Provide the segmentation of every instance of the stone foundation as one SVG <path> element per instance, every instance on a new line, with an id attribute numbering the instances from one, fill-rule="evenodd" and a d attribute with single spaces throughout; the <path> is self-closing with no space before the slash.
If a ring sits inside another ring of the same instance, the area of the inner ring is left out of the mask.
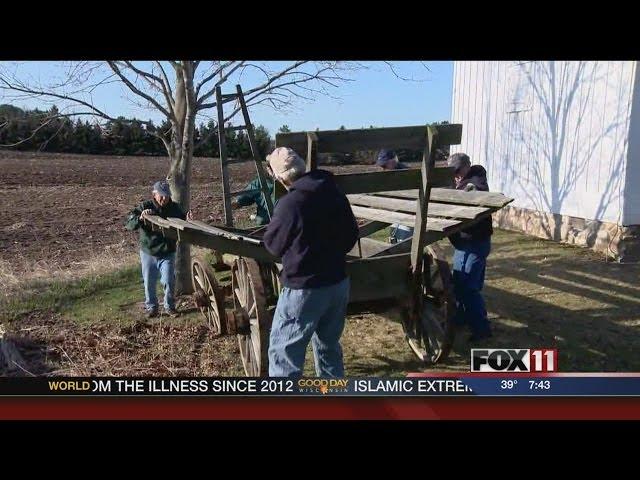
<path id="1" fill-rule="evenodd" d="M 590 248 L 623 263 L 640 262 L 640 225 L 624 226 L 611 223 L 537 211 L 516 207 L 508 206 L 493 214 L 493 222 L 496 227 L 509 230 L 518 231 L 539 237 Z"/>

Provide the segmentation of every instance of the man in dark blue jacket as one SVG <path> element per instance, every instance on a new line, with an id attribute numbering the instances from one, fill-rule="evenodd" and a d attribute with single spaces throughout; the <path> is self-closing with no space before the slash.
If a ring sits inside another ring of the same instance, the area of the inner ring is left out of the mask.
<path id="1" fill-rule="evenodd" d="M 380 167 L 384 170 L 402 170 L 410 168 L 407 165 L 399 161 L 396 153 L 392 150 L 383 149 L 378 154 L 376 162 L 376 165 Z M 414 231 L 413 227 L 399 224 L 391 224 L 391 234 L 389 238 L 390 243 L 397 243 L 412 237 Z"/>
<path id="2" fill-rule="evenodd" d="M 475 224 L 449 237 L 451 242 L 455 249 L 453 259 L 453 279 L 457 308 L 455 320 L 459 325 L 468 324 L 472 332 L 471 341 L 477 341 L 491 336 L 491 328 L 488 319 L 484 300 L 481 293 L 485 279 L 486 260 L 491 250 L 492 220 L 490 216 Z M 471 165 L 469 156 L 463 153 L 455 153 L 448 158 L 448 165 L 455 168 L 455 175 L 456 189 L 467 191 L 477 190 L 482 191 L 489 191 L 485 168 L 479 165 Z"/>
<path id="3" fill-rule="evenodd" d="M 336 185 L 331 172 L 316 169 L 305 174 L 305 163 L 292 149 L 280 147 L 267 157 L 273 177 L 287 188 L 288 193 L 280 199 L 263 237 L 266 248 L 271 253 L 282 258 L 283 270 L 280 277 L 284 287 L 279 296 L 270 334 L 269 376 L 302 376 L 307 345 L 312 342 L 317 376 L 324 377 L 344 377 L 344 370 L 340 338 L 343 330 L 350 289 L 349 279 L 346 274 L 346 255 L 357 242 L 358 226 L 346 196 Z"/>

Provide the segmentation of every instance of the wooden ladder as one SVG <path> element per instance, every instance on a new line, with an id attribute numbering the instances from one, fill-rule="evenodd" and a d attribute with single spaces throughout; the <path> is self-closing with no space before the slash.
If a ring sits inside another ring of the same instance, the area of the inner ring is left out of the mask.
<path id="1" fill-rule="evenodd" d="M 218 134 L 222 183 L 222 190 L 224 209 L 225 226 L 233 227 L 233 218 L 231 204 L 231 198 L 249 191 L 243 190 L 231 192 L 230 187 L 228 167 L 229 163 L 226 146 L 226 131 L 246 130 L 250 146 L 251 153 L 256 169 L 260 185 L 260 189 L 266 203 L 268 215 L 270 220 L 273 213 L 273 204 L 267 183 L 267 179 L 257 147 L 255 136 L 254 128 L 251 122 L 241 86 L 238 84 L 236 87 L 236 93 L 223 95 L 220 86 L 216 87 L 216 99 L 218 123 Z M 236 100 L 239 102 L 242 112 L 244 120 L 244 125 L 225 127 L 224 122 L 224 103 L 230 102 Z"/>

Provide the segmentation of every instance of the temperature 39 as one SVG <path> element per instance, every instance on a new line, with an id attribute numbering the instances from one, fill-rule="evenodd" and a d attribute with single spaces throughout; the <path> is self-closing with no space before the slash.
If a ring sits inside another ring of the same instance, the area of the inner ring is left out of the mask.
<path id="1" fill-rule="evenodd" d="M 517 384 L 519 380 L 502 380 L 500 384 L 502 390 L 510 390 L 514 388 Z"/>

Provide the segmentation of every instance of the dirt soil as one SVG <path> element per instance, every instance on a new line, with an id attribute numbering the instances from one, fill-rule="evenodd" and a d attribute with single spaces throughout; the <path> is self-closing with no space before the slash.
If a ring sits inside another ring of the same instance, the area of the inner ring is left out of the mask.
<path id="1" fill-rule="evenodd" d="M 3 203 L 0 218 L 0 264 L 16 274 L 27 273 L 37 265 L 44 264 L 51 269 L 69 269 L 84 261 L 108 253 L 115 257 L 135 251 L 136 235 L 123 229 L 124 219 L 128 211 L 141 201 L 150 197 L 151 185 L 166 174 L 168 163 L 167 157 L 135 157 L 72 155 L 0 151 L 0 197 Z M 195 217 L 210 223 L 223 223 L 223 210 L 220 189 L 220 167 L 218 159 L 196 158 L 193 163 L 192 208 Z M 231 191 L 241 190 L 255 175 L 255 168 L 251 162 L 230 165 Z M 247 220 L 253 210 L 247 207 L 236 214 L 238 221 Z M 370 167 L 353 166 L 343 168 L 344 171 L 363 171 Z"/>

